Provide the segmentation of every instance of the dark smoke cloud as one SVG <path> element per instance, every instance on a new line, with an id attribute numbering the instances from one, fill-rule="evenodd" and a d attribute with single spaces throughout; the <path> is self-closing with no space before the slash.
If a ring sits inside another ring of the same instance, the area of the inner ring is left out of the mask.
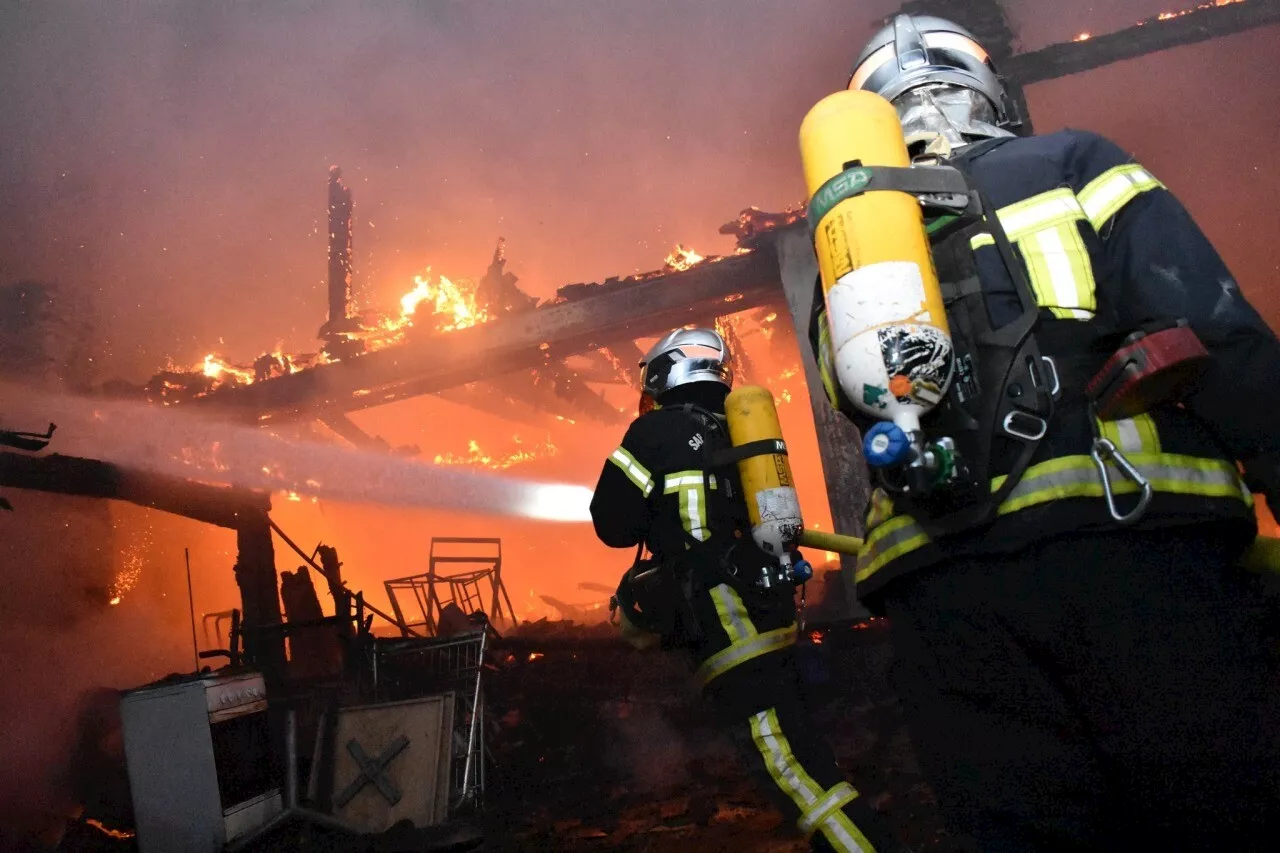
<path id="1" fill-rule="evenodd" d="M 59 280 L 96 305 L 107 350 L 103 374 L 145 375 L 169 356 L 192 362 L 212 347 L 244 359 L 283 340 L 290 347 L 311 347 L 323 314 L 325 168 L 342 163 L 357 194 L 357 280 L 369 298 L 390 302 L 424 264 L 455 277 L 478 274 L 499 234 L 509 239 L 513 270 L 540 296 L 565 283 L 655 267 L 678 239 L 705 251 L 729 248 L 715 228 L 749 203 L 778 208 L 802 197 L 794 135 L 807 106 L 843 82 L 851 56 L 892 2 L 619 2 L 439 2 L 426 3 L 8 3 L 0 13 L 0 90 L 7 113 L 0 129 L 0 198 L 6 225 L 0 236 L 0 279 L 33 276 Z M 1228 236 L 1274 198 L 1276 175 L 1253 173 L 1222 140 L 1271 140 L 1276 120 L 1275 28 L 1031 89 L 1040 126 L 1087 125 L 1115 135 L 1172 179 L 1199 171 L 1213 186 L 1183 185 L 1196 211 L 1238 255 L 1228 259 L 1255 276 L 1276 266 L 1252 268 Z M 1021 1 L 1007 4 L 1027 47 L 1126 24 L 1161 10 L 1152 0 L 1082 6 Z M 1213 165 L 1196 171 L 1180 137 Z"/>

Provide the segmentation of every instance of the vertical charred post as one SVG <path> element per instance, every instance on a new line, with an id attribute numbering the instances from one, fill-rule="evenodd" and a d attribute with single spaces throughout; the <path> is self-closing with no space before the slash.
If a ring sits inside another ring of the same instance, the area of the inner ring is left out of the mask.
<path id="1" fill-rule="evenodd" d="M 319 333 L 325 341 L 325 349 L 332 357 L 340 357 L 362 349 L 361 343 L 350 335 L 359 329 L 356 321 L 350 317 L 353 265 L 353 202 L 351 190 L 344 183 L 340 166 L 330 166 L 328 194 L 328 320 Z"/>
<path id="2" fill-rule="evenodd" d="M 337 166 L 331 166 L 329 172 L 328 205 L 328 277 L 329 323 L 336 326 L 348 319 L 351 296 L 353 235 L 352 230 L 353 212 L 352 193 L 343 183 L 341 169 Z"/>
<path id="3" fill-rule="evenodd" d="M 260 668 L 268 679 L 282 677 L 285 672 L 284 634 L 278 629 L 282 622 L 282 617 L 270 522 L 267 513 L 244 514 L 236 527 L 238 552 L 235 577 L 240 590 L 243 610 L 244 650 L 247 658 Z"/>

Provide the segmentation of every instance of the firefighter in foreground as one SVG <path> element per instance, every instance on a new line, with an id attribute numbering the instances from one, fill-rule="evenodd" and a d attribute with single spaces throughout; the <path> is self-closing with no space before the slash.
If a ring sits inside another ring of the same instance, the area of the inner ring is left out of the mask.
<path id="1" fill-rule="evenodd" d="M 1261 601 L 1235 566 L 1257 531 L 1251 491 L 1280 507 L 1280 347 L 1201 230 L 1160 180 L 1105 137 L 1072 129 L 1042 136 L 1014 136 L 1018 117 L 984 49 L 962 28 L 941 18 L 901 16 L 867 44 L 846 87 L 814 106 L 801 129 L 801 147 L 811 198 L 808 214 L 821 267 L 811 337 L 829 398 L 863 431 L 863 452 L 875 482 L 856 576 L 859 599 L 888 617 L 896 656 L 894 678 L 923 767 L 952 826 L 975 836 L 983 850 L 1272 849 L 1280 824 L 1280 706 L 1274 641 Z"/>
<path id="2" fill-rule="evenodd" d="M 830 748 L 807 717 L 794 652 L 797 633 L 792 572 L 754 543 L 737 471 L 724 455 L 731 452 L 724 407 L 734 378 L 729 351 L 720 335 L 709 329 L 680 329 L 661 339 L 643 359 L 641 412 L 603 468 L 590 506 L 596 533 L 609 547 L 638 548 L 636 563 L 618 588 L 624 630 L 691 652 L 697 665 L 696 678 L 720 720 L 779 807 L 811 840 L 815 850 L 861 851 L 898 849 L 839 769 Z M 786 554 L 782 560 L 801 570 L 797 554 Z M 653 559 L 638 559 L 646 547 Z"/>

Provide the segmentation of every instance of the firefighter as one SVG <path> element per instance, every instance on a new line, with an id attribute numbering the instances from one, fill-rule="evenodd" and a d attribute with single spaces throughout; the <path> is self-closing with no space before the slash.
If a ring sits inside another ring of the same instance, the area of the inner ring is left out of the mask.
<path id="1" fill-rule="evenodd" d="M 976 838 L 983 850 L 1270 849 L 1280 825 L 1280 680 L 1262 605 L 1234 565 L 1257 532 L 1251 490 L 1280 507 L 1280 347 L 1200 228 L 1160 180 L 1110 140 L 1086 131 L 1017 136 L 1018 117 L 987 53 L 967 30 L 937 17 L 899 15 L 864 48 L 846 85 L 879 94 L 895 106 L 913 164 L 953 166 L 977 187 L 996 221 L 957 231 L 943 216 L 926 214 L 932 253 L 959 354 L 968 327 L 1002 328 L 1029 311 L 1044 399 L 1053 403 L 1042 430 L 998 424 L 982 436 L 991 463 L 964 506 L 936 499 L 892 476 L 891 441 L 863 445 L 879 485 L 872 493 L 856 575 L 858 598 L 888 619 L 896 657 L 893 676 L 922 766 L 951 825 Z M 1147 410 L 1105 420 L 1086 387 L 1130 333 L 1176 329 L 1183 320 L 1208 350 L 1199 379 L 1180 397 L 1153 397 Z M 841 389 L 820 281 L 809 333 L 829 399 L 865 432 L 876 423 Z M 968 389 L 1012 399 L 1035 388 L 997 381 Z M 983 301 L 986 318 L 952 313 L 968 292 Z M 1028 309 L 1011 299 L 1017 279 L 1035 299 Z"/>
<path id="2" fill-rule="evenodd" d="M 644 629 L 670 647 L 687 649 L 696 665 L 696 679 L 718 718 L 776 804 L 811 839 L 814 850 L 864 851 L 894 849 L 892 838 L 877 826 L 879 820 L 841 773 L 830 748 L 807 716 L 794 652 L 797 634 L 793 585 L 763 587 L 763 574 L 778 564 L 752 541 L 736 469 L 716 465 L 712 455 L 730 447 L 725 422 L 725 400 L 734 379 L 730 353 L 719 333 L 708 329 L 679 329 L 663 337 L 643 358 L 641 412 L 603 467 L 590 507 L 597 536 L 609 547 L 647 549 L 654 557 L 637 563 L 618 590 L 625 626 L 633 632 Z"/>

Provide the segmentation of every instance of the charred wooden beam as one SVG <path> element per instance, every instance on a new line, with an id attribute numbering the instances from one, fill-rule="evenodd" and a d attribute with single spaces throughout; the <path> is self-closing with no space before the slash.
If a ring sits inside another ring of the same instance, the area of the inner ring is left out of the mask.
<path id="1" fill-rule="evenodd" d="M 345 413 L 339 411 L 322 414 L 318 419 L 323 424 L 339 436 L 356 447 L 380 450 L 390 450 L 390 444 L 380 437 L 369 434 L 352 421 Z"/>
<path id="2" fill-rule="evenodd" d="M 585 367 L 576 371 L 584 381 L 613 385 L 618 384 L 639 388 L 633 375 L 638 373 L 635 361 L 628 365 L 619 361 L 609 352 L 609 348 L 602 348 L 591 352 L 578 354 L 588 362 Z"/>
<path id="3" fill-rule="evenodd" d="M 1203 7 L 1163 20 L 1150 21 L 1115 32 L 1091 37 L 1085 40 L 1053 45 L 1037 51 L 1016 55 L 1006 61 L 1002 70 L 1011 78 L 1025 85 L 1094 69 L 1113 63 L 1184 45 L 1188 45 L 1280 22 L 1280 0 L 1243 0 L 1228 5 Z"/>
<path id="4" fill-rule="evenodd" d="M 60 455 L 33 456 L 0 452 L 0 486 L 86 497 L 120 500 L 190 518 L 220 527 L 237 529 L 247 521 L 266 514 L 271 509 L 268 495 L 245 490 L 197 483 L 180 478 L 125 469 L 101 461 Z"/>
<path id="5" fill-rule="evenodd" d="M 550 406 L 544 400 L 532 398 L 523 382 L 511 381 L 511 377 L 500 377 L 489 381 L 471 383 L 437 392 L 440 398 L 481 412 L 535 427 L 549 427 L 556 423 L 557 407 Z"/>
<path id="6" fill-rule="evenodd" d="M 508 315 L 477 326 L 429 336 L 394 347 L 249 385 L 221 389 L 185 404 L 265 420 L 306 416 L 317 408 L 351 411 L 414 395 L 428 393 L 537 366 L 625 338 L 642 337 L 737 310 L 769 304 L 780 299 L 776 259 L 771 246 L 694 267 L 687 271 L 619 285 L 533 311 Z"/>

